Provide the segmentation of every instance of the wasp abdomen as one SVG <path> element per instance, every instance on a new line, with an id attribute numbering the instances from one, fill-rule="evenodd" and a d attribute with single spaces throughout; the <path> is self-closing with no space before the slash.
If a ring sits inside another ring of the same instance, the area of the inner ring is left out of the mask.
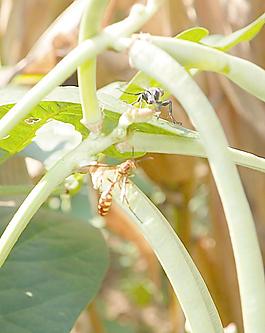
<path id="1" fill-rule="evenodd" d="M 103 216 L 107 215 L 110 210 L 112 202 L 112 194 L 109 190 L 107 191 L 102 193 L 99 199 L 98 206 L 98 211 L 99 215 Z"/>

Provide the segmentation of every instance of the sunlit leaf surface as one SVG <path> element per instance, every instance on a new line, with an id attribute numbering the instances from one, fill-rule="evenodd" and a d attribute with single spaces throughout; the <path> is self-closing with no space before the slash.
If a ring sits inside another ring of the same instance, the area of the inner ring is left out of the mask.
<path id="1" fill-rule="evenodd" d="M 49 121 L 53 119 L 59 121 L 72 124 L 76 130 L 80 132 L 83 138 L 87 137 L 88 131 L 80 122 L 82 117 L 81 106 L 79 100 L 79 92 L 77 87 L 59 87 L 52 92 L 47 98 L 38 104 L 26 118 L 22 121 L 4 138 L 0 142 L 0 162 L 5 160 L 9 156 L 22 150 L 31 143 L 36 134 L 36 131 Z M 101 107 L 104 111 L 104 115 L 103 133 L 108 134 L 117 126 L 120 115 L 128 109 L 130 101 L 127 97 L 122 100 L 118 99 L 117 95 L 119 84 L 115 85 L 112 84 L 103 88 L 98 91 L 98 95 Z M 132 125 L 132 128 L 138 131 L 150 133 L 187 136 L 195 136 L 194 132 L 178 126 L 176 127 L 168 122 L 161 120 L 157 121 L 152 121 L 148 123 L 140 123 Z M 4 116 L 16 102 L 20 100 L 25 93 L 24 90 L 12 88 L 8 94 L 8 89 L 5 89 L 0 97 L 0 119 Z M 119 157 L 123 156 L 113 147 L 105 152 L 105 153 L 115 157 Z M 138 81 L 143 81 L 144 79 L 141 74 Z M 137 90 L 141 89 L 139 84 Z"/>
<path id="2" fill-rule="evenodd" d="M 178 34 L 175 38 L 191 41 L 196 42 L 198 42 L 203 38 L 209 35 L 209 31 L 206 29 L 202 27 L 195 27 L 188 29 Z"/>

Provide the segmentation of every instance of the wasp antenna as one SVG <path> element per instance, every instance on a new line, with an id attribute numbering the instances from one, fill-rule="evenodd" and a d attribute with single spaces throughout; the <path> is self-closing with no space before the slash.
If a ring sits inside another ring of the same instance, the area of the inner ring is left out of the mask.
<path id="1" fill-rule="evenodd" d="M 123 89 L 117 88 L 115 88 L 126 94 L 131 95 L 137 96 L 142 94 L 142 92 L 134 93 L 127 92 L 122 90 Z"/>

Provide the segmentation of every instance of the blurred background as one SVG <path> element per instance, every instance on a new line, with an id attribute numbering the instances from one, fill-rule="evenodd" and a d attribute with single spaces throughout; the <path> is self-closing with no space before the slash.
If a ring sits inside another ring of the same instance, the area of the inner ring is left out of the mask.
<path id="1" fill-rule="evenodd" d="M 232 333 L 234 323 L 242 333 L 242 319 L 232 250 L 222 207 L 207 162 L 198 158 L 163 155 L 154 155 L 154 161 L 145 160 L 140 164 L 144 171 L 137 177 L 137 181 L 168 219 L 189 251 L 205 280 L 221 316 L 224 326 L 229 326 Z M 180 333 L 184 332 L 184 318 L 177 300 L 160 266 L 151 250 L 139 232 L 130 223 L 114 204 L 111 213 L 107 216 L 103 230 L 111 251 L 111 266 L 100 293 L 94 301 L 81 315 L 71 333 L 95 332 L 99 333 L 116 332 L 173 332 Z M 78 27 L 85 0 L 0 0 L 0 57 L 1 61 L 0 86 L 3 87 L 9 83 L 31 86 L 56 65 L 77 43 Z M 248 24 L 265 11 L 265 0 L 167 0 L 161 9 L 144 27 L 142 31 L 165 36 L 173 36 L 186 29 L 195 26 L 202 26 L 208 29 L 211 34 L 228 34 Z M 195 78 L 213 105 L 226 133 L 231 146 L 265 157 L 265 109 L 264 104 L 241 90 L 225 78 L 211 73 L 202 73 Z M 254 216 L 263 256 L 265 255 L 265 179 L 264 174 L 240 167 L 240 172 Z M 126 54 L 118 54 L 112 51 L 108 51 L 98 57 L 98 72 L 97 83 L 99 88 L 113 81 L 128 81 L 135 73 L 129 66 Z M 0 168 L 0 184 L 30 184 L 35 183 L 44 170 L 38 162 L 20 157 L 16 157 L 11 159 Z M 265 69 L 265 29 L 264 28 L 252 42 L 242 44 L 232 50 L 233 54 L 249 60 Z M 126 17 L 131 6 L 138 1 L 130 0 L 110 0 L 102 25 L 102 27 Z M 174 117 L 186 127 L 193 128 L 178 104 L 174 101 Z M 65 85 L 76 85 L 76 75 L 68 79 Z M 17 202 L 23 199 L 19 196 Z"/>

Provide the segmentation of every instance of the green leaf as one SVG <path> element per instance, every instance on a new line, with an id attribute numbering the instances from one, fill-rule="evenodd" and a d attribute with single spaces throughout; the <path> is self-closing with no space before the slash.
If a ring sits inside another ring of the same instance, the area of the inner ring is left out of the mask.
<path id="1" fill-rule="evenodd" d="M 2 333 L 69 333 L 79 314 L 97 293 L 107 268 L 108 260 L 106 245 L 100 232 L 85 222 L 71 218 L 46 210 L 42 210 L 34 217 L 16 245 L 6 263 L 1 269 L 0 280 L 0 325 Z M 1 228 L 4 228 L 3 217 Z"/>
<path id="2" fill-rule="evenodd" d="M 9 135 L 4 138 L 0 141 L 0 147 L 5 150 L 12 154 L 20 151 L 28 145 L 32 140 L 35 136 L 36 131 L 45 124 L 48 120 L 53 119 L 65 122 L 74 125 L 75 129 L 78 130 L 85 138 L 88 134 L 88 132 L 84 126 L 80 123 L 81 115 L 81 106 L 77 104 L 65 102 L 49 101 L 43 101 L 33 109 L 26 119 L 19 123 L 14 129 L 10 131 Z M 1 114 L 1 118 L 9 111 L 14 104 L 10 104 L 8 105 L 2 105 L 0 109 Z"/>
<path id="3" fill-rule="evenodd" d="M 5 159 L 9 156 L 18 152 L 25 148 L 29 144 L 35 136 L 37 130 L 43 126 L 48 121 L 52 119 L 72 124 L 78 132 L 79 131 L 84 138 L 88 135 L 88 131 L 80 122 L 82 115 L 81 106 L 79 102 L 78 88 L 72 89 L 72 87 L 60 87 L 47 96 L 44 101 L 40 102 L 23 121 L 22 121 L 4 138 L 0 140 L 0 148 L 5 152 L 4 157 Z M 0 119 L 14 106 L 14 104 L 24 96 L 26 90 L 19 87 L 9 87 L 1 90 L 0 105 Z M 0 163 L 2 160 L 0 156 Z"/>
<path id="4" fill-rule="evenodd" d="M 0 140 L 0 149 L 2 149 L 0 157 L 0 163 L 12 155 L 22 150 L 31 143 L 36 134 L 36 131 L 51 119 L 60 121 L 71 124 L 81 133 L 84 139 L 88 134 L 88 130 L 79 122 L 82 118 L 81 106 L 79 99 L 79 91 L 77 87 L 58 87 L 33 109 L 31 113 L 12 130 L 7 137 Z M 121 87 L 120 82 L 106 86 L 98 91 L 99 102 L 105 114 L 103 126 L 103 132 L 106 134 L 110 133 L 117 125 L 121 114 L 128 110 L 131 101 L 127 97 L 122 101 L 117 98 L 122 93 L 117 89 Z M 139 131 L 162 134 L 175 135 L 193 135 L 196 133 L 179 126 L 174 127 L 171 123 L 161 120 L 154 120 L 148 123 L 133 124 L 130 128 Z M 0 118 L 9 111 L 12 106 L 25 94 L 25 90 L 13 88 L 9 90 L 7 89 L 1 90 L 0 99 Z M 155 81 L 140 73 L 134 79 L 138 91 L 143 89 L 142 85 L 152 86 L 157 85 Z M 122 157 L 126 158 L 132 154 L 121 155 L 114 146 L 110 149 L 104 152 L 111 157 Z"/>
<path id="5" fill-rule="evenodd" d="M 84 138 L 88 135 L 88 131 L 80 122 L 82 116 L 78 88 L 74 87 L 59 87 L 52 92 L 47 98 L 34 108 L 30 114 L 12 130 L 6 138 L 0 140 L 0 164 L 11 155 L 20 151 L 28 145 L 34 137 L 37 129 L 44 125 L 50 119 L 54 119 L 74 125 L 75 129 L 81 133 Z M 208 33 L 206 29 L 199 27 L 189 29 L 177 35 L 177 38 L 184 39 L 195 42 L 200 42 L 206 45 L 225 51 L 243 41 L 249 41 L 258 33 L 265 23 L 265 13 L 256 20 L 244 28 L 237 31 L 228 36 L 211 35 L 206 37 Z M 103 129 L 106 134 L 110 132 L 117 124 L 120 114 L 129 107 L 125 104 L 130 104 L 135 100 L 135 96 L 118 93 L 118 90 L 122 85 L 114 83 L 100 90 L 106 95 L 112 98 L 112 102 L 108 102 L 107 105 L 103 102 L 105 116 Z M 9 110 L 26 92 L 25 88 L 9 87 L 2 90 L 0 96 L 0 118 L 9 111 Z M 145 74 L 138 72 L 126 87 L 126 92 L 138 92 L 149 87 L 155 86 L 162 87 L 159 83 Z M 143 129 L 149 133 L 161 133 L 161 121 L 157 121 L 152 124 L 154 126 L 145 126 Z M 178 135 L 185 136 L 187 131 L 168 131 L 169 127 L 165 126 L 165 122 L 162 122 L 163 129 L 170 135 Z M 144 126 L 136 124 L 133 128 L 142 131 Z M 111 150 L 114 156 L 118 157 L 114 149 Z M 118 98 L 125 102 L 123 105 Z M 167 92 L 164 97 L 168 98 Z M 188 132 L 188 135 L 192 134 Z"/>
<path id="6" fill-rule="evenodd" d="M 265 14 L 263 14 L 257 19 L 253 22 L 247 26 L 227 36 L 219 35 L 211 35 L 202 39 L 201 43 L 208 46 L 216 48 L 223 51 L 227 51 L 241 42 L 252 40 L 262 28 L 265 23 Z"/>
<path id="7" fill-rule="evenodd" d="M 201 27 L 193 27 L 182 32 L 175 36 L 175 38 L 186 40 L 194 42 L 198 42 L 203 38 L 204 38 L 209 35 L 209 31 L 205 28 Z"/>

